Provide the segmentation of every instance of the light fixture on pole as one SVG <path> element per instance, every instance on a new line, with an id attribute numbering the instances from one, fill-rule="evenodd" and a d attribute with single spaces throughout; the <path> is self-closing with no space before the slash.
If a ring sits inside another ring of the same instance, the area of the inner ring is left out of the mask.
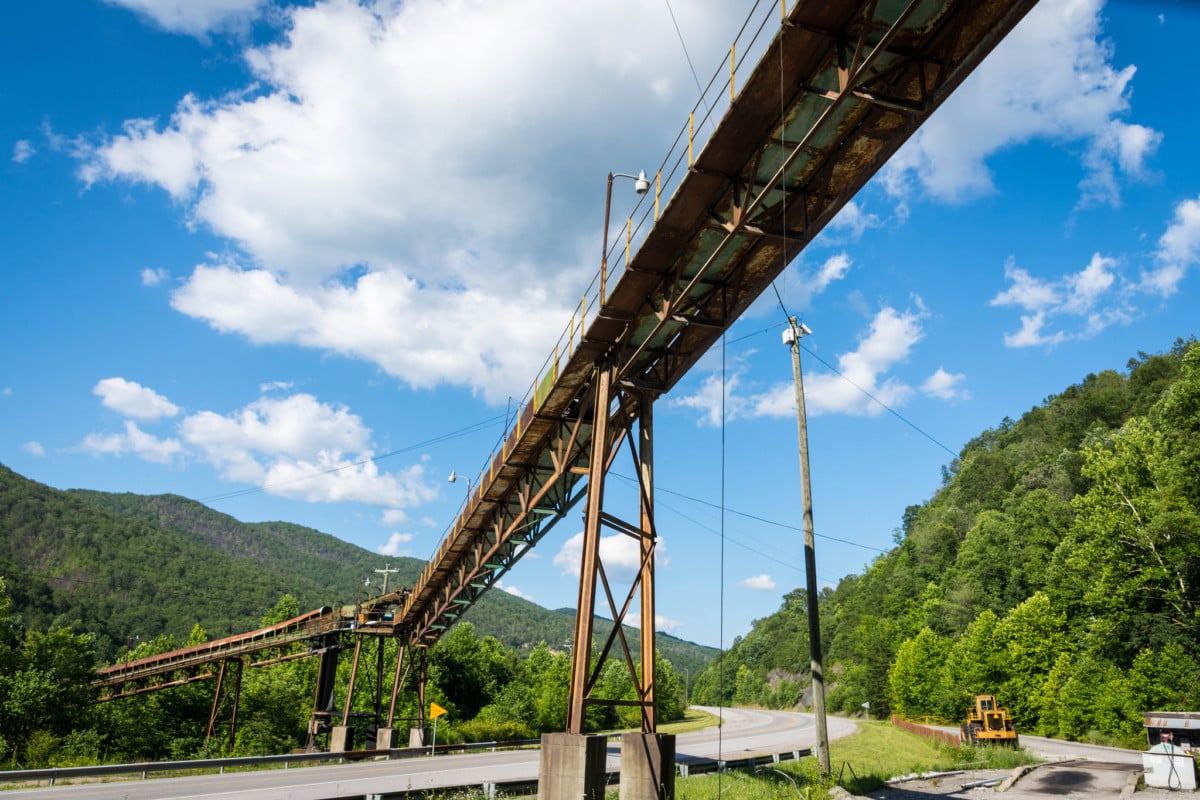
<path id="1" fill-rule="evenodd" d="M 448 483 L 456 483 L 461 478 L 465 479 L 467 483 L 467 498 L 470 499 L 472 486 L 470 477 L 465 475 L 460 474 L 453 470 L 448 477 Z"/>
<path id="2" fill-rule="evenodd" d="M 790 346 L 794 376 L 797 413 L 805 559 L 807 612 L 810 646 L 810 662 L 813 686 L 813 701 L 816 732 L 816 753 L 821 774 L 829 774 L 831 770 L 825 703 L 824 681 L 818 609 L 815 558 L 815 543 L 808 450 L 806 411 L 799 351 L 799 342 L 803 335 L 811 335 L 812 331 L 793 317 L 789 317 L 789 327 L 783 331 L 783 343 Z"/>
<path id="3" fill-rule="evenodd" d="M 620 177 L 631 179 L 635 182 L 635 190 L 638 195 L 645 195 L 651 186 L 643 169 L 637 176 L 621 173 L 608 173 L 607 179 L 603 234 L 603 244 L 600 277 L 600 302 L 603 303 L 606 295 L 607 261 L 607 250 L 611 203 L 612 187 L 615 178 Z"/>

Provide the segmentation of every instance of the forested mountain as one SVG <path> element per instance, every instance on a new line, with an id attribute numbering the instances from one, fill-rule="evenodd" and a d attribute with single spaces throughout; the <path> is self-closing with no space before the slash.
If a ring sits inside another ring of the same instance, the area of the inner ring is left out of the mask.
<path id="1" fill-rule="evenodd" d="M 315 530 L 280 522 L 247 524 L 182 497 L 59 491 L 29 480 L 0 465 L 0 759 L 26 767 L 216 755 L 284 752 L 305 743 L 314 688 L 316 660 L 304 659 L 248 671 L 241 688 L 236 739 L 204 738 L 213 701 L 211 685 L 192 684 L 99 705 L 89 681 L 97 664 L 148 655 L 281 621 L 313 607 L 354 602 L 365 577 L 384 564 L 385 558 Z M 429 652 L 428 697 L 450 710 L 441 740 L 523 738 L 565 725 L 568 658 L 562 647 L 572 638 L 574 611 L 546 609 L 501 591 L 492 591 L 477 604 Z M 678 718 L 684 693 L 675 672 L 698 674 L 716 651 L 660 634 L 657 701 L 661 719 Z M 634 691 L 623 663 L 610 661 L 598 685 L 602 697 L 631 699 Z M 585 723 L 593 730 L 629 723 L 629 710 L 609 707 L 590 710 Z M 387 559 L 399 572 L 391 576 L 390 586 L 411 584 L 424 565 L 415 559 Z M 373 716 L 371 693 L 360 689 L 353 698 L 356 725 Z M 417 715 L 412 674 L 397 713 L 405 721 Z M 350 659 L 339 662 L 339 692 L 349 685 Z M 387 642 L 385 674 L 392 674 L 398 647 Z M 611 621 L 596 619 L 599 635 L 611 630 Z M 639 632 L 630 629 L 626 636 L 636 653 Z"/>
<path id="2" fill-rule="evenodd" d="M 943 472 L 943 487 L 925 504 L 909 506 L 896 533 L 896 546 L 860 575 L 849 576 L 819 598 L 830 708 L 846 712 L 895 713 L 959 718 L 973 693 L 997 693 L 1025 732 L 1134 743 L 1142 739 L 1140 711 L 1200 708 L 1200 344 L 1178 341 L 1169 353 L 1132 358 L 1126 370 L 1095 373 L 1023 414 L 975 437 Z M 760 621 L 696 682 L 696 700 L 791 705 L 807 684 L 808 644 L 803 590 L 788 593 L 779 612 Z"/>
<path id="3" fill-rule="evenodd" d="M 253 629 L 282 596 L 291 595 L 302 610 L 354 602 L 364 577 L 375 578 L 371 590 L 379 590 L 376 570 L 388 564 L 400 571 L 388 577 L 390 587 L 412 585 L 425 563 L 417 559 L 384 557 L 317 530 L 283 522 L 247 523 L 177 495 L 146 496 L 77 490 L 59 491 L 27 479 L 0 465 L 0 576 L 6 579 L 14 613 L 28 630 L 47 630 L 53 625 L 76 624 L 81 632 L 95 633 L 100 660 L 109 661 L 126 645 L 166 634 L 183 643 L 197 624 L 212 638 Z M 556 647 L 571 639 L 575 615 L 552 611 L 502 591 L 492 591 L 463 616 L 483 635 L 493 636 L 505 645 L 525 650 L 542 641 Z M 697 674 L 716 651 L 662 634 L 656 640 L 663 655 L 678 667 Z"/>

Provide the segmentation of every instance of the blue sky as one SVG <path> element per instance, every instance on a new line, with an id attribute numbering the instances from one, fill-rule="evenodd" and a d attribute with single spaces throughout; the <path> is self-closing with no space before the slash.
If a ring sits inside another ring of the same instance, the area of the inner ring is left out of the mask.
<path id="1" fill-rule="evenodd" d="M 186 495 L 245 521 L 280 519 L 315 527 L 388 556 L 431 554 L 467 491 L 449 472 L 474 475 L 486 461 L 597 268 L 606 173 L 655 169 L 700 94 L 687 60 L 706 83 L 754 3 L 700 0 L 671 6 L 647 0 L 444 2 L 62 0 L 13 8 L 0 54 L 6 81 L 0 112 L 0 463 L 53 487 Z M 941 483 L 941 469 L 970 438 L 1086 376 L 1197 333 L 1200 185 L 1187 43 L 1200 33 L 1200 10 L 1188 3 L 1045 0 L 776 283 L 783 299 L 815 333 L 804 340 L 819 578 L 832 585 L 890 547 L 905 506 L 927 500 Z M 784 316 L 773 295 L 758 302 L 656 409 L 660 628 L 706 645 L 726 644 L 803 581 L 796 434 L 789 355 L 780 338 Z M 575 605 L 578 520 L 565 520 L 507 577 L 505 588 L 551 608 Z M 616 183 L 612 214 L 620 220 L 635 204 L 628 182 Z M 609 492 L 620 503 L 630 471 L 618 468 Z M 616 573 L 629 557 L 614 540 L 607 554 Z"/>

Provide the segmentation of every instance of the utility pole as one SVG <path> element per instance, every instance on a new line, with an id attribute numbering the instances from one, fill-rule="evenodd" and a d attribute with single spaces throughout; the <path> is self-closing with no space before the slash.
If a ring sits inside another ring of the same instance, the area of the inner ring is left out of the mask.
<path id="1" fill-rule="evenodd" d="M 807 606 L 814 712 L 816 728 L 818 766 L 823 775 L 831 771 L 825 704 L 822 652 L 818 611 L 818 598 L 815 559 L 815 542 L 810 479 L 806 411 L 801 367 L 799 342 L 802 336 L 813 333 L 805 325 L 797 323 L 796 317 L 789 317 L 789 328 L 783 332 L 783 343 L 790 345 L 795 383 L 804 538 Z"/>
<path id="2" fill-rule="evenodd" d="M 373 572 L 383 574 L 383 584 L 381 594 L 381 596 L 387 594 L 387 586 L 389 574 L 393 574 L 399 572 L 399 568 L 388 568 L 390 565 L 385 564 L 385 569 L 375 569 Z"/>

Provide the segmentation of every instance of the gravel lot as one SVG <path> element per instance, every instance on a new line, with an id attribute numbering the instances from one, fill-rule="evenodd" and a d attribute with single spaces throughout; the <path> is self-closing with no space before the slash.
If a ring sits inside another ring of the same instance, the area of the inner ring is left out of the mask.
<path id="1" fill-rule="evenodd" d="M 1145 788 L 1130 794 L 1129 775 L 1141 775 L 1142 752 L 1064 742 L 1036 737 L 1021 737 L 1022 746 L 1047 762 L 1033 768 L 1013 782 L 1000 796 L 1007 800 L 1046 800 L 1051 797 L 1072 800 L 1104 800 L 1131 797 L 1135 800 L 1182 800 L 1200 797 L 1200 793 Z M 931 800 L 938 797 L 971 798 L 996 797 L 1000 785 L 972 786 L 980 782 L 1009 779 L 1013 770 L 977 770 L 901 782 L 865 795 L 873 800 Z"/>

